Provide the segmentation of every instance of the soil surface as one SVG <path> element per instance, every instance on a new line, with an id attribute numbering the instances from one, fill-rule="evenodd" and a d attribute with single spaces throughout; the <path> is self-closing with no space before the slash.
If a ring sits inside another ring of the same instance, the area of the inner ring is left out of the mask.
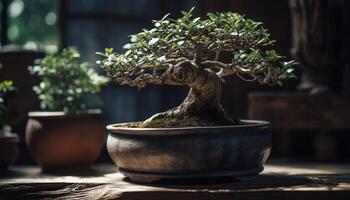
<path id="1" fill-rule="evenodd" d="M 189 116 L 184 116 L 182 117 L 164 117 L 158 118 L 153 120 L 148 123 L 140 122 L 131 122 L 126 124 L 125 127 L 132 128 L 171 128 L 190 127 L 194 127 L 213 126 L 220 126 L 235 125 L 239 125 L 234 123 L 229 123 L 221 121 L 213 122 L 212 120 L 202 119 L 197 117 Z M 238 124 L 242 124 L 241 122 Z"/>

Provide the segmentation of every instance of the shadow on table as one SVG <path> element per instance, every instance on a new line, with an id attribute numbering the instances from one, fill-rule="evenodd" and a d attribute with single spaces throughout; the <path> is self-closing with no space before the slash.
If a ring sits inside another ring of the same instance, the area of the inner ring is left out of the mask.
<path id="1" fill-rule="evenodd" d="M 96 169 L 89 167 L 87 168 L 81 168 L 65 170 L 43 170 L 40 172 L 42 175 L 46 175 L 63 176 L 68 176 L 85 177 L 95 177 L 102 176 L 108 172 L 110 171 L 106 170 Z"/>
<path id="2" fill-rule="evenodd" d="M 159 181 L 153 183 L 143 184 L 138 184 L 141 185 L 173 189 L 191 189 L 216 190 L 220 189 L 225 190 L 237 190 L 260 189 L 273 189 L 282 190 L 286 188 L 318 187 L 326 187 L 330 189 L 337 186 L 340 183 L 339 180 L 335 180 L 329 179 L 331 177 L 313 176 L 292 176 L 268 175 L 259 175 L 256 179 L 249 181 L 238 181 L 233 178 L 215 178 L 205 179 L 201 178 L 191 179 L 162 179 Z M 350 175 L 342 175 L 348 177 L 341 182 L 350 183 Z M 127 182 L 132 182 L 127 178 L 122 179 Z"/>

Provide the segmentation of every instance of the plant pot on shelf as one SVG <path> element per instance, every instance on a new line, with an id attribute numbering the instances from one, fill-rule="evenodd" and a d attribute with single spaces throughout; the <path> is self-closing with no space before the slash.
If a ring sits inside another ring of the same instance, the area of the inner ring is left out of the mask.
<path id="1" fill-rule="evenodd" d="M 101 110 L 89 110 L 85 112 L 70 113 L 62 112 L 29 112 L 29 118 L 26 129 L 26 141 L 29 149 L 33 157 L 42 168 L 45 171 L 52 171 L 72 169 L 78 169 L 87 167 L 96 161 L 101 152 L 104 142 L 104 126 L 101 119 Z"/>
<path id="2" fill-rule="evenodd" d="M 271 148 L 271 137 L 268 122 L 262 121 L 245 120 L 244 125 L 228 126 L 204 127 L 168 128 L 126 128 L 124 124 L 115 124 L 107 126 L 109 133 L 107 141 L 107 147 L 109 155 L 119 168 L 120 172 L 135 182 L 152 182 L 164 178 L 184 178 L 225 177 L 229 176 L 234 177 L 239 180 L 247 180 L 253 178 L 263 170 L 263 166 L 269 155 Z"/>
<path id="3" fill-rule="evenodd" d="M 10 134 L 1 135 L 0 138 L 0 171 L 6 170 L 8 166 L 9 166 L 15 162 L 18 157 L 19 151 L 18 145 L 19 141 L 19 138 L 17 134 L 13 133 L 8 133 Z"/>

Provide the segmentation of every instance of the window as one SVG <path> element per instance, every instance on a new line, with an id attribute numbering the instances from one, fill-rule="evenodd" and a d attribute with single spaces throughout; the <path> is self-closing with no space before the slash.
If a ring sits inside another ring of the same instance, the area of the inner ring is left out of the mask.
<path id="1" fill-rule="evenodd" d="M 43 50 L 50 52 L 55 52 L 58 48 L 59 37 L 58 28 L 58 7 L 59 1 L 55 0 L 0 0 L 1 20 L 1 42 L 2 46 L 8 44 L 15 44 L 21 46 L 26 49 Z"/>

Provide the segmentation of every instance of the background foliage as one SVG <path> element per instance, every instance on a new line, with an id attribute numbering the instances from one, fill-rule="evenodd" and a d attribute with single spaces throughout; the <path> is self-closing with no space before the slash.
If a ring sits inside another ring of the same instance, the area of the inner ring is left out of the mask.
<path id="1" fill-rule="evenodd" d="M 48 110 L 57 111 L 61 110 L 68 111 L 74 111 L 87 109 L 86 98 L 89 95 L 98 93 L 101 89 L 101 87 L 107 83 L 107 78 L 98 74 L 88 63 L 79 63 L 80 55 L 75 48 L 67 48 L 56 54 L 48 54 L 45 58 L 36 60 L 33 66 L 29 67 L 30 72 L 34 75 L 40 76 L 41 80 L 40 84 L 33 88 L 37 94 L 40 101 L 40 105 L 43 110 Z"/>
<path id="2" fill-rule="evenodd" d="M 5 80 L 5 81 L 0 82 L 0 122 L 2 121 L 7 112 L 4 96 L 8 93 L 6 92 L 13 91 L 14 89 L 13 82 L 9 80 Z"/>

